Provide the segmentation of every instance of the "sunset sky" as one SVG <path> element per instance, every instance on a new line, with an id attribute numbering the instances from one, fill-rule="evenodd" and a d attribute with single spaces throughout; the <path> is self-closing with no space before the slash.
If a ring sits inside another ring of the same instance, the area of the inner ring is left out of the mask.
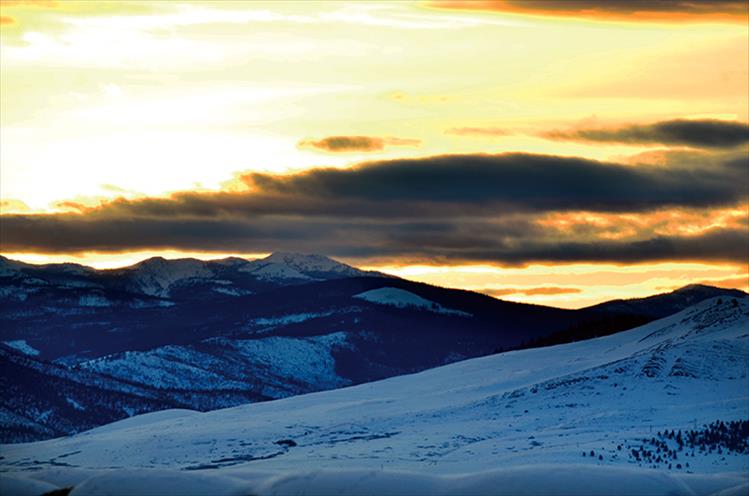
<path id="1" fill-rule="evenodd" d="M 99 267 L 123 266 L 151 256 L 215 258 L 231 255 L 253 258 L 275 251 L 317 252 L 356 265 L 435 284 L 475 290 L 506 299 L 575 308 L 614 298 L 644 296 L 697 282 L 749 290 L 749 15 L 746 1 L 618 1 L 272 2 L 90 2 L 2 0 L 0 18 L 0 252 L 7 257 L 37 263 L 73 261 Z"/>

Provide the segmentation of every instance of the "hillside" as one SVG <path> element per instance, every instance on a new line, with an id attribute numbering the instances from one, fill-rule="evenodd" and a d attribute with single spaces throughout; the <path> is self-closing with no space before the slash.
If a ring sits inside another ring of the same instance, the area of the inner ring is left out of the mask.
<path id="1" fill-rule="evenodd" d="M 747 421 L 749 375 L 746 366 L 749 350 L 749 298 L 708 300 L 676 314 L 632 330 L 584 342 L 497 354 L 368 384 L 211 412 L 169 411 L 139 416 L 78 435 L 49 442 L 3 446 L 2 470 L 17 472 L 42 468 L 31 475 L 42 480 L 53 480 L 51 468 L 64 459 L 71 478 L 79 481 L 104 468 L 148 467 L 193 470 L 213 469 L 212 474 L 268 480 L 271 474 L 339 469 L 416 471 L 422 474 L 459 474 L 533 464 L 583 464 L 583 473 L 611 473 L 609 468 L 635 468 L 636 478 L 652 473 L 749 473 L 749 447 L 718 440 L 713 447 L 684 444 L 681 450 L 669 430 L 697 439 L 721 423 Z M 646 453 L 667 445 L 659 462 Z M 747 483 L 745 479 L 730 479 L 733 484 Z M 703 479 L 686 477 L 686 483 Z"/>

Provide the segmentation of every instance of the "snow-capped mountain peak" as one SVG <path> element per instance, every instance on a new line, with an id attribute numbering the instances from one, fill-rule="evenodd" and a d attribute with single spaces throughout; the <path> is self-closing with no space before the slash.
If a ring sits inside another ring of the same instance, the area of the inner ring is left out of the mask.
<path id="1" fill-rule="evenodd" d="M 360 273 L 361 271 L 350 266 L 336 261 L 324 255 L 295 253 L 291 252 L 274 252 L 273 254 L 262 260 L 268 263 L 282 264 L 302 272 L 318 271 L 319 272 Z"/>
<path id="2" fill-rule="evenodd" d="M 208 278 L 214 275 L 212 270 L 207 266 L 206 262 L 194 259 L 185 259 L 167 260 L 162 257 L 153 257 L 127 268 L 133 283 L 142 292 L 149 295 L 165 297 L 169 295 L 169 290 L 173 284 L 186 279 Z"/>
<path id="3" fill-rule="evenodd" d="M 251 273 L 263 279 L 289 279 L 312 280 L 326 279 L 338 277 L 354 277 L 369 274 L 365 272 L 322 255 L 287 252 L 275 252 L 268 257 L 254 261 L 240 270 Z"/>

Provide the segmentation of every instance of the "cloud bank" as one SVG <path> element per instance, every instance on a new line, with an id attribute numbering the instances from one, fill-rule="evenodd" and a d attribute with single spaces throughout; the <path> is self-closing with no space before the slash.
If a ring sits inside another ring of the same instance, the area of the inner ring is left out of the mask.
<path id="1" fill-rule="evenodd" d="M 166 198 L 118 199 L 93 208 L 81 206 L 79 213 L 3 215 L 0 219 L 0 235 L 3 251 L 67 252 L 172 249 L 257 253 L 278 250 L 302 250 L 344 257 L 453 263 L 469 261 L 517 265 L 540 261 L 555 262 L 598 261 L 629 263 L 674 260 L 747 261 L 749 223 L 739 214 L 724 220 L 710 216 L 700 230 L 684 232 L 678 218 L 660 213 L 673 211 L 746 208 L 749 192 L 746 157 L 736 153 L 699 155 L 692 161 L 677 153 L 678 160 L 666 165 L 626 165 L 569 157 L 512 153 L 495 155 L 452 155 L 370 162 L 347 169 L 314 169 L 290 175 L 251 173 L 241 176 L 245 190 L 228 192 L 181 192 Z M 588 221 L 585 212 L 594 212 L 605 220 Z M 583 221 L 570 222 L 566 217 Z"/>
<path id="2" fill-rule="evenodd" d="M 744 0 L 716 0 L 710 1 L 688 0 L 612 0 L 608 1 L 592 0 L 562 0 L 558 1 L 542 0 L 450 0 L 446 1 L 434 1 L 430 3 L 435 8 L 506 13 L 515 13 L 559 17 L 572 17 L 605 20 L 645 20 L 649 19 L 674 22 L 699 20 L 700 18 L 730 20 L 734 22 L 745 22 L 749 7 Z"/>
<path id="3" fill-rule="evenodd" d="M 541 136 L 553 140 L 563 140 L 612 143 L 678 145 L 701 148 L 727 148 L 749 144 L 749 124 L 732 121 L 710 120 L 670 120 L 647 125 L 630 125 L 616 128 L 590 129 L 578 129 L 566 131 L 556 130 L 542 133 Z"/>

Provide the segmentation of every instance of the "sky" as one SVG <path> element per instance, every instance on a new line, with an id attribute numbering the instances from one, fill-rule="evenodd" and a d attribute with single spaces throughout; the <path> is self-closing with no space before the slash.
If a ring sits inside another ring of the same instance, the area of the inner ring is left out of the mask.
<path id="1" fill-rule="evenodd" d="M 348 263 L 438 285 L 476 290 L 504 299 L 575 308 L 610 299 L 646 296 L 697 282 L 749 290 L 749 15 L 746 1 L 635 0 L 628 2 L 501 0 L 422 2 L 100 2 L 1 0 L 0 21 L 0 252 L 7 257 L 37 263 L 72 261 L 99 267 L 125 266 L 151 256 L 217 258 L 230 255 L 254 258 L 276 251 L 322 253 Z"/>

